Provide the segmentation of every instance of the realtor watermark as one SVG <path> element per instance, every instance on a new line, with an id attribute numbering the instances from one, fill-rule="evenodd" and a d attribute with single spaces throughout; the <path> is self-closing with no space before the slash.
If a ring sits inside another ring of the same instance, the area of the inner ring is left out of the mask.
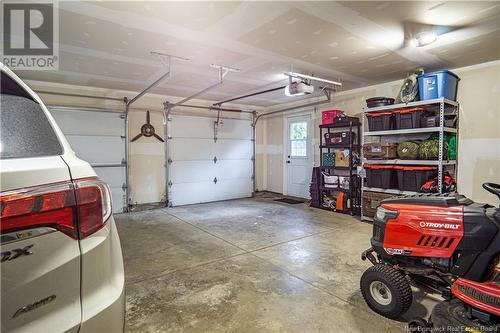
<path id="1" fill-rule="evenodd" d="M 53 1 L 49 2 L 24 2 L 2 1 L 1 9 L 2 25 L 2 44 L 1 56 L 3 64 L 14 70 L 58 70 L 59 66 L 59 31 L 58 8 L 57 3 Z"/>

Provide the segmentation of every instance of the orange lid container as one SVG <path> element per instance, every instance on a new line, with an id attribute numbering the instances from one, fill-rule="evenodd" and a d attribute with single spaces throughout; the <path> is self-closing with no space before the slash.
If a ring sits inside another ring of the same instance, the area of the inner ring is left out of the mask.
<path id="1" fill-rule="evenodd" d="M 366 116 L 369 117 L 378 117 L 383 116 L 390 115 L 393 113 L 391 112 L 375 112 L 373 113 L 367 113 Z"/>
<path id="2" fill-rule="evenodd" d="M 398 113 L 409 113 L 417 111 L 426 111 L 425 108 L 421 107 L 415 107 L 411 108 L 408 108 L 396 110 L 393 112 Z"/>

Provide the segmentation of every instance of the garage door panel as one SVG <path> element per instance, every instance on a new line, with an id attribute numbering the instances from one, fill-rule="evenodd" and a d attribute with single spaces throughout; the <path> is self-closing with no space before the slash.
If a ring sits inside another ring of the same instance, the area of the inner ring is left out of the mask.
<path id="1" fill-rule="evenodd" d="M 172 205 L 175 206 L 193 204 L 215 201 L 215 184 L 212 182 L 195 182 L 193 183 L 187 183 L 173 184 L 171 188 L 172 200 Z"/>
<path id="2" fill-rule="evenodd" d="M 125 167 L 94 167 L 95 172 L 96 172 L 100 179 L 104 180 L 108 183 L 110 187 L 115 187 L 120 188 L 123 186 L 125 177 Z"/>
<path id="3" fill-rule="evenodd" d="M 78 111 L 64 109 L 50 108 L 50 111 L 60 128 L 64 128 L 65 135 L 85 135 L 108 136 L 120 136 L 125 134 L 125 128 L 123 119 L 120 118 L 121 113 L 113 112 Z"/>
<path id="4" fill-rule="evenodd" d="M 213 160 L 215 154 L 214 143 L 213 139 L 201 139 L 181 138 L 171 139 L 170 150 L 169 155 L 172 160 Z"/>
<path id="5" fill-rule="evenodd" d="M 110 163 L 117 164 L 121 163 L 124 156 L 124 144 L 123 139 L 116 137 L 88 136 L 82 136 L 68 135 L 66 137 L 78 157 L 92 164 L 101 163 Z"/>
<path id="6" fill-rule="evenodd" d="M 230 179 L 218 181 L 215 190 L 215 200 L 227 200 L 231 199 L 251 197 L 252 193 L 252 179 L 249 178 L 245 179 Z"/>
<path id="7" fill-rule="evenodd" d="M 218 126 L 217 135 L 218 139 L 239 139 L 252 140 L 252 129 L 250 121 L 229 119 L 224 119 L 223 124 Z"/>
<path id="8" fill-rule="evenodd" d="M 217 140 L 216 147 L 215 145 L 217 159 L 251 159 L 253 150 L 252 142 L 247 140 L 227 139 L 222 140 Z"/>
<path id="9" fill-rule="evenodd" d="M 123 212 L 124 203 L 124 199 L 125 193 L 121 187 L 119 188 L 115 188 L 111 187 L 112 203 L 112 209 L 113 213 L 119 213 Z"/>
<path id="10" fill-rule="evenodd" d="M 125 191 L 122 186 L 126 181 L 126 166 L 103 166 L 99 167 L 95 164 L 107 164 L 120 165 L 125 158 L 125 143 L 124 139 L 125 129 L 125 121 L 120 117 L 120 113 L 108 111 L 99 111 L 67 107 L 59 107 L 48 107 L 50 111 L 78 157 L 92 164 L 99 178 L 109 184 L 111 191 L 113 203 L 113 212 L 117 213 L 122 212 L 125 205 Z"/>
<path id="11" fill-rule="evenodd" d="M 213 181 L 214 177 L 214 170 L 215 166 L 213 161 L 207 160 L 203 161 L 175 161 L 170 164 L 171 169 L 170 176 L 170 180 L 173 184 L 184 183 L 196 182 Z"/>
<path id="12" fill-rule="evenodd" d="M 169 180 L 173 183 L 169 191 L 171 203 L 175 206 L 246 197 L 252 196 L 253 183 L 252 179 L 253 167 L 252 156 L 253 152 L 252 131 L 249 120 L 224 120 L 224 124 L 220 125 L 218 129 L 218 138 L 216 143 L 213 138 L 213 129 L 215 118 L 193 117 L 174 116 L 170 125 L 169 156 L 172 161 L 169 165 Z M 217 177 L 217 183 L 212 182 Z M 214 157 L 218 158 L 214 164 Z"/>
<path id="13" fill-rule="evenodd" d="M 174 138 L 204 138 L 213 140 L 214 134 L 214 118 L 193 117 L 185 116 L 173 116 L 170 126 L 170 136 Z"/>
<path id="14" fill-rule="evenodd" d="M 253 164 L 251 160 L 221 160 L 217 162 L 215 169 L 215 174 L 218 180 L 227 179 L 248 178 L 252 173 Z"/>

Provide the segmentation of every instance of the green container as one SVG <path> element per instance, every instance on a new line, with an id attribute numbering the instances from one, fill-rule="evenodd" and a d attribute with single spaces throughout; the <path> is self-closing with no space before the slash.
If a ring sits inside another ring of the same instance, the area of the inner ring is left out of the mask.
<path id="1" fill-rule="evenodd" d="M 323 166 L 335 166 L 335 153 L 323 153 Z"/>
<path id="2" fill-rule="evenodd" d="M 457 148 L 456 135 L 445 135 L 445 140 L 448 144 L 449 150 L 449 160 L 456 160 L 457 152 Z"/>

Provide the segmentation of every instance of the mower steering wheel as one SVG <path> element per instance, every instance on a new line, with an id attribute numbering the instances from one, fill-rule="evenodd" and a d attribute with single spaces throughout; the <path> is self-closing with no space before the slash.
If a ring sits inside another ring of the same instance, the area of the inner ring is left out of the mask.
<path id="1" fill-rule="evenodd" d="M 495 183 L 483 183 L 482 185 L 484 189 L 493 194 L 497 196 L 499 199 L 500 201 L 500 185 Z"/>

